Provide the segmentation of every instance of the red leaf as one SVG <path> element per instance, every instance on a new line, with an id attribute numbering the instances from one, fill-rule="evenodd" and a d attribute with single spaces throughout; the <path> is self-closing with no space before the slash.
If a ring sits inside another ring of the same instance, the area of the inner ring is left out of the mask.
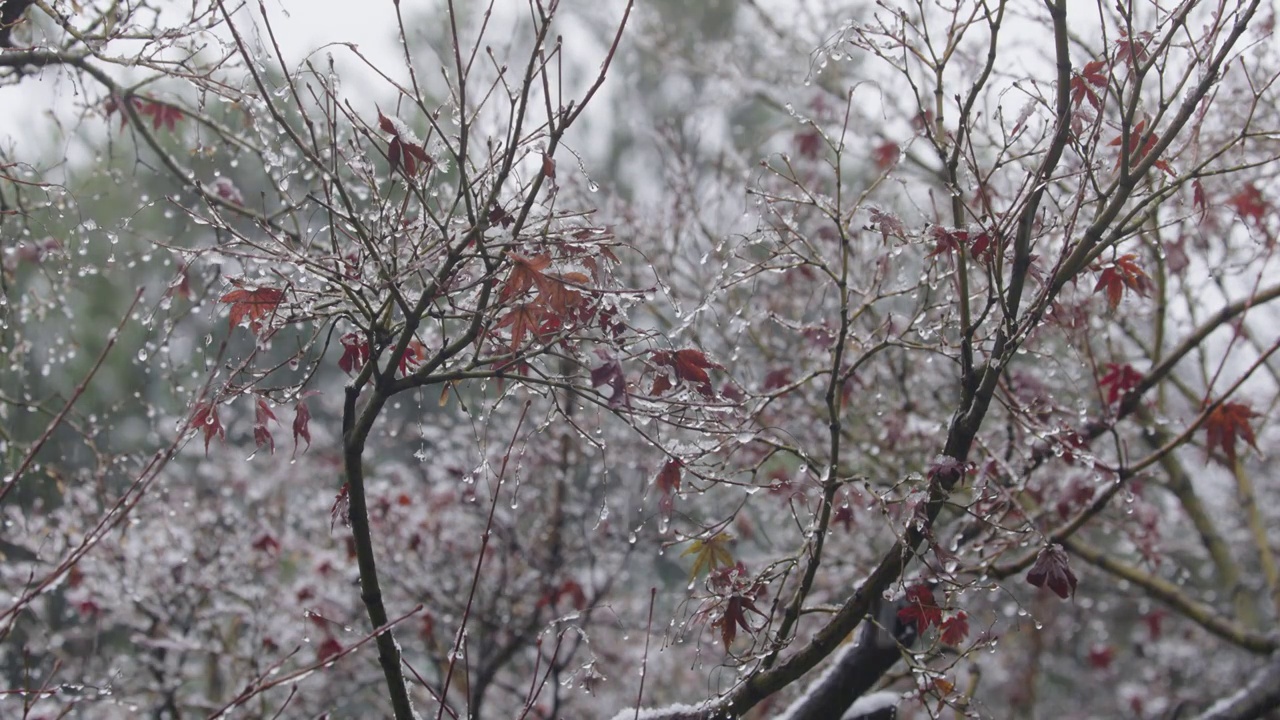
<path id="1" fill-rule="evenodd" d="M 331 508 L 331 531 L 340 520 L 344 526 L 350 527 L 350 521 L 349 517 L 350 511 L 349 484 L 344 482 L 335 498 Z"/>
<path id="2" fill-rule="evenodd" d="M 392 120 L 383 114 L 379 108 L 378 113 L 378 122 L 381 130 L 394 136 L 398 137 L 398 131 Z"/>
<path id="3" fill-rule="evenodd" d="M 1108 82 L 1107 69 L 1105 60 L 1098 60 L 1086 64 L 1081 72 L 1073 77 L 1070 83 L 1072 94 L 1072 103 L 1077 106 L 1082 99 L 1088 99 L 1091 105 L 1098 111 L 1101 107 L 1101 99 L 1097 89 L 1105 88 Z"/>
<path id="4" fill-rule="evenodd" d="M 549 155 L 543 154 L 542 174 L 549 179 L 554 181 L 556 178 L 556 161 Z"/>
<path id="5" fill-rule="evenodd" d="M 285 297 L 284 289 L 270 288 L 247 289 L 243 287 L 238 287 L 220 297 L 220 302 L 231 304 L 229 314 L 231 327 L 239 326 L 244 319 L 248 318 L 251 331 L 258 335 L 262 329 L 261 320 L 273 313 Z M 236 280 L 233 284 L 240 285 Z"/>
<path id="6" fill-rule="evenodd" d="M 1251 181 L 1239 191 L 1228 199 L 1227 203 L 1244 219 L 1260 227 L 1264 224 L 1266 216 L 1271 210 L 1270 203 L 1266 201 L 1261 192 Z"/>
<path id="7" fill-rule="evenodd" d="M 401 357 L 399 364 L 399 372 L 403 375 L 408 375 L 419 367 L 425 362 L 427 353 L 425 345 L 416 339 L 410 341 Z"/>
<path id="8" fill-rule="evenodd" d="M 135 98 L 135 106 L 139 114 L 151 117 L 153 129 L 157 130 L 163 126 L 172 132 L 176 127 L 176 123 L 184 118 L 182 111 L 174 107 L 155 101 L 140 102 Z"/>
<path id="9" fill-rule="evenodd" d="M 1138 264 L 1137 255 L 1125 254 L 1102 268 L 1094 292 L 1105 292 L 1110 308 L 1114 311 L 1118 306 L 1126 288 L 1131 290 L 1142 296 L 1148 296 L 1152 288 L 1152 284 L 1146 273 Z"/>
<path id="10" fill-rule="evenodd" d="M 334 637 L 329 637 L 317 647 L 317 662 L 324 662 L 341 653 L 344 649 L 340 642 Z"/>
<path id="11" fill-rule="evenodd" d="M 398 136 L 391 140 L 389 148 L 388 157 L 391 175 L 396 173 L 400 166 L 402 151 L 402 143 Z"/>
<path id="12" fill-rule="evenodd" d="M 727 599 L 724 610 L 721 616 L 712 622 L 712 627 L 720 627 L 722 639 L 725 648 L 728 649 L 736 638 L 737 631 L 739 627 L 750 633 L 754 631 L 745 613 L 749 610 L 763 617 L 764 613 L 757 608 L 752 598 L 744 595 L 734 595 Z"/>
<path id="13" fill-rule="evenodd" d="M 918 633 L 922 633 L 931 626 L 942 624 L 942 610 L 937 604 L 932 590 L 929 586 L 921 584 L 913 586 L 907 590 L 905 598 L 905 606 L 898 610 L 898 616 L 901 621 L 914 624 Z"/>
<path id="14" fill-rule="evenodd" d="M 1073 596 L 1078 582 L 1070 568 L 1067 554 L 1061 545 L 1054 544 L 1046 547 L 1040 551 L 1034 564 L 1026 576 L 1028 582 L 1037 587 L 1047 587 L 1064 599 Z"/>
<path id="15" fill-rule="evenodd" d="M 581 585 L 573 579 L 567 579 L 558 586 L 547 591 L 538 601 L 538 607 L 551 607 L 555 609 L 562 597 L 566 596 L 570 598 L 573 607 L 578 610 L 584 610 L 587 604 L 587 597 Z"/>
<path id="16" fill-rule="evenodd" d="M 823 147 L 822 136 L 816 129 L 812 128 L 806 131 L 795 134 L 795 144 L 800 155 L 805 158 L 814 159 L 820 156 Z"/>
<path id="17" fill-rule="evenodd" d="M 274 536 L 269 533 L 264 533 L 252 542 L 253 549 L 270 554 L 275 554 L 279 552 L 281 548 L 281 544 Z"/>
<path id="18" fill-rule="evenodd" d="M 293 439 L 295 444 L 294 453 L 296 455 L 299 438 L 305 439 L 308 450 L 311 443 L 311 434 L 309 428 L 309 423 L 311 416 L 309 409 L 305 400 L 300 400 L 295 409 L 295 417 L 292 424 Z"/>
<path id="19" fill-rule="evenodd" d="M 958 611 L 955 615 L 942 622 L 940 627 L 942 632 L 941 636 L 941 640 L 944 644 L 951 645 L 958 645 L 966 638 L 969 632 L 969 628 L 968 619 L 966 613 L 962 611 Z"/>
<path id="20" fill-rule="evenodd" d="M 1108 645 L 1100 644 L 1093 644 L 1088 651 L 1088 661 L 1089 665 L 1096 669 L 1104 670 L 1111 666 L 1114 659 L 1114 648 Z"/>
<path id="21" fill-rule="evenodd" d="M 664 464 L 655 479 L 655 484 L 659 491 L 666 495 L 679 491 L 681 482 L 681 470 L 683 466 L 683 462 L 677 459 L 673 459 Z"/>
<path id="22" fill-rule="evenodd" d="M 674 371 L 677 379 L 690 383 L 702 394 L 709 397 L 714 393 L 707 370 L 714 369 L 724 370 L 722 366 L 708 359 L 702 351 L 695 349 L 684 349 L 675 351 L 656 351 L 651 354 L 656 364 L 668 366 Z M 655 390 L 658 383 L 655 379 Z"/>
<path id="23" fill-rule="evenodd" d="M 258 397 L 255 410 L 254 439 L 258 447 L 268 444 L 273 455 L 275 447 L 274 440 L 267 423 L 276 421 L 276 417 L 264 398 Z"/>
<path id="24" fill-rule="evenodd" d="M 1112 363 L 1107 365 L 1108 371 L 1099 381 L 1099 386 L 1107 391 L 1106 397 L 1108 406 L 1114 404 L 1122 398 L 1127 392 L 1135 387 L 1141 382 L 1143 375 L 1128 364 L 1121 365 Z"/>
<path id="25" fill-rule="evenodd" d="M 192 425 L 203 433 L 205 449 L 207 456 L 210 441 L 216 436 L 221 440 L 225 440 L 225 431 L 219 419 L 216 405 L 208 401 L 204 401 L 197 405 L 192 418 Z"/>
<path id="26" fill-rule="evenodd" d="M 1193 205 L 1199 214 L 1201 223 L 1205 219 L 1208 209 L 1206 192 L 1200 180 L 1197 179 L 1192 182 L 1193 194 Z"/>
<path id="27" fill-rule="evenodd" d="M 1206 434 L 1206 450 L 1211 455 L 1215 448 L 1220 448 L 1230 464 L 1234 464 L 1237 456 L 1236 446 L 1237 440 L 1242 439 L 1257 450 L 1256 437 L 1249 421 L 1253 418 L 1261 416 L 1247 404 L 1235 402 L 1226 402 L 1219 405 L 1209 414 L 1204 423 Z"/>
<path id="28" fill-rule="evenodd" d="M 369 360 L 370 356 L 370 348 L 364 337 L 358 333 L 350 332 L 338 338 L 344 350 L 338 362 L 339 368 L 349 375 L 362 369 Z"/>
<path id="29" fill-rule="evenodd" d="M 618 360 L 610 356 L 602 350 L 597 350 L 597 354 L 605 362 L 600 366 L 591 370 L 591 383 L 593 388 L 604 386 L 609 387 L 611 393 L 607 403 L 610 408 L 616 408 L 629 405 L 629 398 L 626 388 L 626 382 L 622 367 Z"/>
<path id="30" fill-rule="evenodd" d="M 888 169 L 897 163 L 900 156 L 900 148 L 898 144 L 893 142 L 886 142 L 877 146 L 872 152 L 872 159 L 877 169 L 883 171 Z"/>
<path id="31" fill-rule="evenodd" d="M 669 379 L 666 375 L 657 375 L 654 380 L 653 384 L 650 391 L 650 396 L 655 397 L 660 397 L 673 387 Z"/>

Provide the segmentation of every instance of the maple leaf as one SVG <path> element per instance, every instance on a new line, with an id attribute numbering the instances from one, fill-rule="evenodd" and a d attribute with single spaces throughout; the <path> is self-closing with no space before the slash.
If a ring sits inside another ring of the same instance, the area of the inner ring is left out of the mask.
<path id="1" fill-rule="evenodd" d="M 295 416 L 292 425 L 292 429 L 294 444 L 294 455 L 296 455 L 299 438 L 305 439 L 308 450 L 311 443 L 311 434 L 309 428 L 309 423 L 311 416 L 305 399 L 301 399 L 297 404 L 295 411 Z"/>
<path id="2" fill-rule="evenodd" d="M 256 402 L 255 415 L 255 423 L 253 429 L 255 441 L 258 447 L 262 447 L 264 444 L 269 445 L 270 451 L 273 455 L 275 450 L 274 439 L 268 427 L 268 422 L 276 422 L 276 417 L 264 398 L 258 397 Z"/>
<path id="3" fill-rule="evenodd" d="M 494 329 L 510 328 L 511 340 L 511 348 L 513 352 L 519 347 L 525 335 L 529 334 L 535 337 L 543 337 L 547 328 L 545 323 L 552 319 L 541 305 L 533 303 L 522 303 L 510 309 L 496 325 Z"/>
<path id="4" fill-rule="evenodd" d="M 890 237 L 905 238 L 906 234 L 905 226 L 902 220 L 892 213 L 871 208 L 869 212 L 871 222 L 870 229 L 880 230 L 883 240 L 887 243 Z"/>
<path id="5" fill-rule="evenodd" d="M 1137 64 L 1145 61 L 1148 57 L 1147 47 L 1155 36 L 1149 31 L 1140 32 L 1135 36 L 1129 36 L 1125 31 L 1121 29 L 1120 37 L 1117 41 L 1115 55 L 1118 60 L 1122 60 L 1130 64 Z"/>
<path id="6" fill-rule="evenodd" d="M 937 604 L 932 590 L 928 585 L 918 584 L 908 589 L 904 598 L 905 606 L 898 610 L 898 618 L 905 623 L 913 623 L 918 633 L 922 633 L 931 626 L 940 625 L 942 621 L 942 610 Z"/>
<path id="7" fill-rule="evenodd" d="M 567 579 L 559 585 L 546 591 L 538 601 L 538 607 L 555 607 L 563 596 L 568 596 L 574 608 L 578 610 L 584 610 L 587 604 L 587 598 L 585 592 L 579 583 L 572 579 Z"/>
<path id="8" fill-rule="evenodd" d="M 401 357 L 398 365 L 399 371 L 402 375 L 408 375 L 419 367 L 425 362 L 427 351 L 425 345 L 416 339 L 409 343 Z"/>
<path id="9" fill-rule="evenodd" d="M 810 159 L 815 159 L 821 155 L 823 144 L 821 134 L 815 129 L 812 128 L 806 131 L 796 133 L 795 138 L 795 143 L 797 150 L 801 156 Z"/>
<path id="10" fill-rule="evenodd" d="M 872 152 L 871 157 L 877 169 L 883 171 L 888 169 L 897 163 L 901 151 L 899 145 L 893 142 L 886 142 L 877 146 Z"/>
<path id="11" fill-rule="evenodd" d="M 1111 263 L 1102 267 L 1094 292 L 1104 291 L 1110 307 L 1113 311 L 1118 307 L 1126 287 L 1142 296 L 1148 296 L 1152 288 L 1152 284 L 1146 273 L 1138 264 L 1138 257 L 1132 253 L 1118 257 Z"/>
<path id="12" fill-rule="evenodd" d="M 1206 192 L 1200 180 L 1197 179 L 1192 182 L 1193 196 L 1193 205 L 1199 214 L 1199 221 L 1203 222 L 1207 214 L 1208 205 Z"/>
<path id="13" fill-rule="evenodd" d="M 673 459 L 664 464 L 655 479 L 655 485 L 665 496 L 679 491 L 681 482 L 681 470 L 683 466 L 683 462 L 677 459 Z"/>
<path id="14" fill-rule="evenodd" d="M 961 250 L 963 244 L 968 241 L 968 232 L 963 230 L 936 225 L 931 228 L 931 233 L 935 242 L 935 248 L 927 255 L 926 259 Z"/>
<path id="15" fill-rule="evenodd" d="M 1153 131 L 1143 141 L 1143 136 L 1146 125 L 1145 118 L 1130 128 L 1127 145 L 1127 153 L 1122 152 L 1116 162 L 1115 169 L 1120 169 L 1127 155 L 1130 168 L 1140 164 L 1147 155 L 1151 153 L 1160 140 L 1159 135 Z M 1153 163 L 1155 167 L 1172 176 L 1177 176 L 1176 172 L 1168 162 L 1161 160 L 1157 160 Z M 1123 133 L 1118 135 L 1110 142 L 1108 146 L 1118 146 L 1125 145 L 1125 139 Z"/>
<path id="16" fill-rule="evenodd" d="M 340 336 L 339 341 L 343 348 L 343 353 L 338 362 L 339 368 L 349 375 L 360 370 L 369 361 L 370 355 L 369 345 L 363 336 L 355 332 L 350 332 Z"/>
<path id="17" fill-rule="evenodd" d="M 764 613 L 756 606 L 753 598 L 745 595 L 733 595 L 727 599 L 723 610 L 719 617 L 712 621 L 712 627 L 718 627 L 721 632 L 722 641 L 726 650 L 730 647 L 736 638 L 738 628 L 740 627 L 749 633 L 755 632 L 746 615 L 746 611 L 751 611 L 764 618 Z"/>
<path id="18" fill-rule="evenodd" d="M 702 351 L 695 349 L 683 349 L 675 351 L 654 351 L 652 355 L 654 362 L 671 368 L 678 379 L 690 383 L 703 395 L 709 397 L 714 393 L 707 370 L 712 369 L 724 370 L 722 366 L 708 359 Z"/>
<path id="19" fill-rule="evenodd" d="M 350 509 L 349 484 L 344 482 L 336 496 L 331 508 L 331 531 L 339 521 L 346 527 L 350 527 Z"/>
<path id="20" fill-rule="evenodd" d="M 1072 104 L 1077 105 L 1084 99 L 1088 100 L 1095 110 L 1101 110 L 1101 98 L 1097 89 L 1105 88 L 1108 82 L 1106 71 L 1107 67 L 1105 60 L 1098 60 L 1086 64 L 1080 73 L 1074 75 L 1070 82 Z"/>
<path id="21" fill-rule="evenodd" d="M 512 262 L 510 273 L 499 294 L 499 301 L 504 302 L 523 294 L 543 280 L 543 272 L 551 265 L 551 259 L 549 255 L 545 254 L 529 257 L 513 252 L 508 252 L 507 256 Z"/>
<path id="22" fill-rule="evenodd" d="M 1106 398 L 1108 405 L 1116 404 L 1127 392 L 1135 387 L 1141 382 L 1143 375 L 1130 365 L 1109 363 L 1107 367 L 1108 371 L 1099 381 L 1099 386 L 1107 391 Z"/>
<path id="23" fill-rule="evenodd" d="M 544 274 L 539 277 L 537 283 L 539 301 L 558 314 L 564 316 L 569 314 L 571 310 L 581 304 L 583 297 L 581 293 L 574 289 L 573 285 L 582 285 L 589 282 L 589 278 L 584 274 L 576 272 L 569 272 L 560 275 Z"/>
<path id="24" fill-rule="evenodd" d="M 261 321 L 274 312 L 286 295 L 283 289 L 269 287 L 253 289 L 244 288 L 238 281 L 232 280 L 233 285 L 237 285 L 237 289 L 228 292 L 220 298 L 220 302 L 229 304 L 230 326 L 234 328 L 247 318 L 252 333 L 259 334 L 263 327 Z"/>
<path id="25" fill-rule="evenodd" d="M 733 538 L 729 533 L 721 532 L 705 540 L 701 539 L 694 539 L 689 547 L 680 556 L 694 555 L 694 560 L 690 575 L 694 579 L 705 572 L 709 573 L 720 567 L 730 567 L 734 565 L 734 560 L 727 546 Z"/>
<path id="26" fill-rule="evenodd" d="M 609 407 L 614 409 L 624 406 L 629 406 L 629 396 L 626 389 L 626 382 L 622 367 L 618 360 L 610 356 L 602 350 L 596 350 L 597 354 L 605 363 L 591 370 L 590 374 L 592 387 L 608 386 L 611 393 L 607 403 Z"/>
<path id="27" fill-rule="evenodd" d="M 1237 457 L 1237 440 L 1242 439 L 1257 450 L 1255 433 L 1250 424 L 1250 419 L 1261 416 L 1247 404 L 1235 402 L 1225 402 L 1220 404 L 1210 412 L 1204 423 L 1206 434 L 1206 451 L 1211 456 L 1215 448 L 1220 448 L 1230 464 L 1234 465 Z"/>
<path id="28" fill-rule="evenodd" d="M 324 662 L 343 652 L 344 648 L 338 640 L 331 636 L 317 646 L 317 662 Z"/>
<path id="29" fill-rule="evenodd" d="M 177 108 L 155 101 L 147 101 L 139 105 L 135 104 L 139 114 L 151 116 L 153 128 L 157 130 L 163 125 L 170 131 L 175 130 L 176 123 L 184 118 L 182 111 Z"/>
<path id="30" fill-rule="evenodd" d="M 1063 599 L 1073 596 L 1078 580 L 1070 568 L 1067 554 L 1061 545 L 1054 544 L 1046 547 L 1041 550 L 1026 577 L 1028 582 L 1037 587 L 1047 587 Z"/>
<path id="31" fill-rule="evenodd" d="M 951 645 L 958 645 L 966 638 L 969 632 L 969 627 L 967 615 L 964 611 L 958 611 L 956 614 L 943 621 L 940 626 L 941 632 L 941 640 L 944 644 Z"/>
<path id="32" fill-rule="evenodd" d="M 1252 222 L 1257 226 L 1262 227 L 1266 217 L 1271 211 L 1270 203 L 1266 201 L 1261 192 L 1254 183 L 1249 182 L 1242 189 L 1230 197 L 1227 202 L 1244 220 Z"/>
<path id="33" fill-rule="evenodd" d="M 203 433 L 205 449 L 207 457 L 210 441 L 216 436 L 221 440 L 225 440 L 225 430 L 222 425 L 219 418 L 216 404 L 209 401 L 203 401 L 196 406 L 192 418 L 192 425 L 197 428 Z"/>

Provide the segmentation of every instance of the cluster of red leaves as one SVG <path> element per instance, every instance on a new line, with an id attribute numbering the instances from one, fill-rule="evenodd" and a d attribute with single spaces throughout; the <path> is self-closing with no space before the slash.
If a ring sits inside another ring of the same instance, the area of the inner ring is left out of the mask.
<path id="1" fill-rule="evenodd" d="M 339 337 L 339 342 L 343 349 L 343 353 L 339 359 L 338 364 L 340 369 L 349 375 L 357 372 L 364 367 L 370 357 L 370 348 L 368 342 L 362 334 L 355 332 L 349 332 Z"/>
<path id="2" fill-rule="evenodd" d="M 171 105 L 133 95 L 128 101 L 139 115 L 151 117 L 153 130 L 165 127 L 170 131 L 175 130 L 178 122 L 184 119 L 184 113 L 178 108 Z M 113 96 L 108 98 L 104 104 L 105 114 L 109 117 L 116 111 L 121 111 L 121 130 L 128 124 L 128 114 L 122 110 L 123 103 L 118 97 Z"/>
<path id="3" fill-rule="evenodd" d="M 723 567 L 711 573 L 708 582 L 709 589 L 723 600 L 704 612 L 716 614 L 710 626 L 719 629 L 723 644 L 726 650 L 732 645 L 740 628 L 748 633 L 754 632 L 746 612 L 752 612 L 762 618 L 767 616 L 757 607 L 756 602 L 764 597 L 766 590 L 764 585 L 750 578 L 744 565 L 740 561 L 732 566 Z"/>
<path id="4" fill-rule="evenodd" d="M 898 610 L 898 617 L 902 622 L 913 624 L 918 633 L 924 633 L 929 627 L 941 625 L 943 614 L 942 609 L 937 603 L 932 590 L 928 585 L 916 584 L 907 589 L 904 601 L 904 606 Z"/>
<path id="5" fill-rule="evenodd" d="M 1094 292 L 1105 292 L 1109 307 L 1114 311 L 1118 306 L 1126 289 L 1131 290 L 1144 297 L 1148 296 L 1152 289 L 1151 280 L 1138 263 L 1138 257 L 1133 254 L 1126 254 L 1117 258 L 1112 262 L 1099 268 L 1100 272 Z"/>
<path id="6" fill-rule="evenodd" d="M 1237 457 L 1237 442 L 1242 439 L 1257 450 L 1256 437 L 1250 423 L 1251 419 L 1260 416 L 1247 404 L 1236 402 L 1223 402 L 1213 409 L 1205 420 L 1204 427 L 1206 434 L 1206 451 L 1211 457 L 1216 447 L 1221 450 L 1229 464 L 1234 465 Z"/>
<path id="7" fill-rule="evenodd" d="M 535 294 L 529 301 L 514 303 L 496 325 L 494 329 L 507 329 L 511 337 L 510 345 L 513 352 L 518 350 L 527 336 L 544 342 L 571 321 L 581 319 L 586 305 L 584 293 L 591 280 L 586 274 L 576 271 L 560 273 L 548 272 L 553 260 L 549 254 L 540 254 L 532 257 L 509 251 L 508 257 L 511 262 L 511 269 L 499 292 L 499 302 L 508 303 L 526 297 L 531 291 Z"/>
<path id="8" fill-rule="evenodd" d="M 686 382 L 705 397 L 712 397 L 714 393 L 708 370 L 713 369 L 724 370 L 723 366 L 711 360 L 700 350 L 690 348 L 673 351 L 653 351 L 650 356 L 654 365 L 669 368 L 677 383 Z M 675 386 L 667 374 L 657 374 L 649 394 L 654 397 L 659 397 Z"/>
<path id="9" fill-rule="evenodd" d="M 1135 124 L 1129 131 L 1127 143 L 1123 133 L 1117 135 L 1108 145 L 1115 147 L 1127 145 L 1127 152 L 1122 152 L 1116 162 L 1115 169 L 1120 169 L 1127 157 L 1129 170 L 1138 165 L 1154 150 L 1161 137 L 1153 130 L 1146 134 L 1146 119 Z M 1176 177 L 1177 173 L 1167 161 L 1157 159 L 1152 165 L 1169 175 Z"/>
<path id="10" fill-rule="evenodd" d="M 1097 60 L 1086 64 L 1080 73 L 1074 74 L 1070 82 L 1072 104 L 1077 106 L 1086 98 L 1096 111 L 1101 109 L 1102 99 L 1098 92 L 1108 85 L 1108 69 L 1105 60 Z"/>
<path id="11" fill-rule="evenodd" d="M 229 304 L 230 326 L 234 328 L 248 318 L 251 332 L 260 335 L 265 326 L 262 321 L 274 313 L 285 297 L 284 289 L 265 287 L 252 289 L 245 286 L 241 281 L 232 279 L 231 283 L 237 288 L 226 293 L 220 298 L 220 302 Z"/>
<path id="12" fill-rule="evenodd" d="M 404 175 L 408 178 L 413 178 L 422 170 L 428 169 L 434 165 L 434 161 L 421 145 L 406 141 L 401 136 L 400 130 L 394 122 L 378 110 L 379 129 L 391 135 L 388 153 L 388 158 L 391 174 L 395 174 L 403 166 Z"/>
<path id="13" fill-rule="evenodd" d="M 1099 387 L 1106 391 L 1106 401 L 1108 405 L 1112 405 L 1122 399 L 1126 393 L 1135 387 L 1141 382 L 1143 375 L 1129 364 L 1122 364 L 1108 363 L 1107 371 L 1099 380 Z"/>
<path id="14" fill-rule="evenodd" d="M 1069 561 L 1066 551 L 1061 545 L 1054 544 L 1046 547 L 1041 550 L 1026 577 L 1028 582 L 1037 587 L 1047 587 L 1063 599 L 1073 596 L 1078 582 L 1077 578 L 1069 567 Z"/>

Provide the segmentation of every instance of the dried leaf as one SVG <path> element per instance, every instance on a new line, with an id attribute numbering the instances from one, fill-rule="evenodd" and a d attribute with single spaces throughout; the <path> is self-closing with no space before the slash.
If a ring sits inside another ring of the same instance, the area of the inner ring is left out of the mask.
<path id="1" fill-rule="evenodd" d="M 1067 554 L 1061 545 L 1054 544 L 1046 547 L 1040 551 L 1034 564 L 1026 576 L 1028 582 L 1037 587 L 1047 587 L 1064 599 L 1073 596 L 1078 580 L 1070 568 Z"/>

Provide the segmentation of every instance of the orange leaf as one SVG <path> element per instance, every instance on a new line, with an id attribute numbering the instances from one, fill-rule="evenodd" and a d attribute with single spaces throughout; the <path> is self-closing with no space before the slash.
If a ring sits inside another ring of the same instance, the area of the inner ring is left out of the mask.
<path id="1" fill-rule="evenodd" d="M 284 298 L 284 289 L 268 288 L 248 289 L 239 287 L 225 294 L 220 298 L 221 302 L 230 304 L 230 327 L 237 327 L 244 319 L 249 318 L 251 330 L 256 333 L 260 331 L 262 319 L 273 313 Z"/>
<path id="2" fill-rule="evenodd" d="M 496 325 L 496 329 L 510 328 L 511 338 L 511 347 L 513 351 L 517 350 L 526 334 L 530 334 L 536 337 L 541 336 L 544 321 L 548 319 L 546 311 L 538 305 L 533 303 L 522 303 L 512 308 Z"/>
<path id="3" fill-rule="evenodd" d="M 528 257 L 509 251 L 508 256 L 512 262 L 512 267 L 507 280 L 504 284 L 499 296 L 500 302 L 505 302 L 526 292 L 540 282 L 543 277 L 543 273 L 551 264 L 551 257 L 545 254 L 532 257 Z"/>
<path id="4" fill-rule="evenodd" d="M 1209 455 L 1215 448 L 1220 448 L 1230 463 L 1234 464 L 1237 457 L 1236 447 L 1238 439 L 1242 439 L 1257 450 L 1255 433 L 1250 424 L 1250 419 L 1261 416 L 1247 404 L 1235 402 L 1225 402 L 1216 407 L 1205 420 L 1204 426 L 1207 435 L 1206 444 Z"/>

